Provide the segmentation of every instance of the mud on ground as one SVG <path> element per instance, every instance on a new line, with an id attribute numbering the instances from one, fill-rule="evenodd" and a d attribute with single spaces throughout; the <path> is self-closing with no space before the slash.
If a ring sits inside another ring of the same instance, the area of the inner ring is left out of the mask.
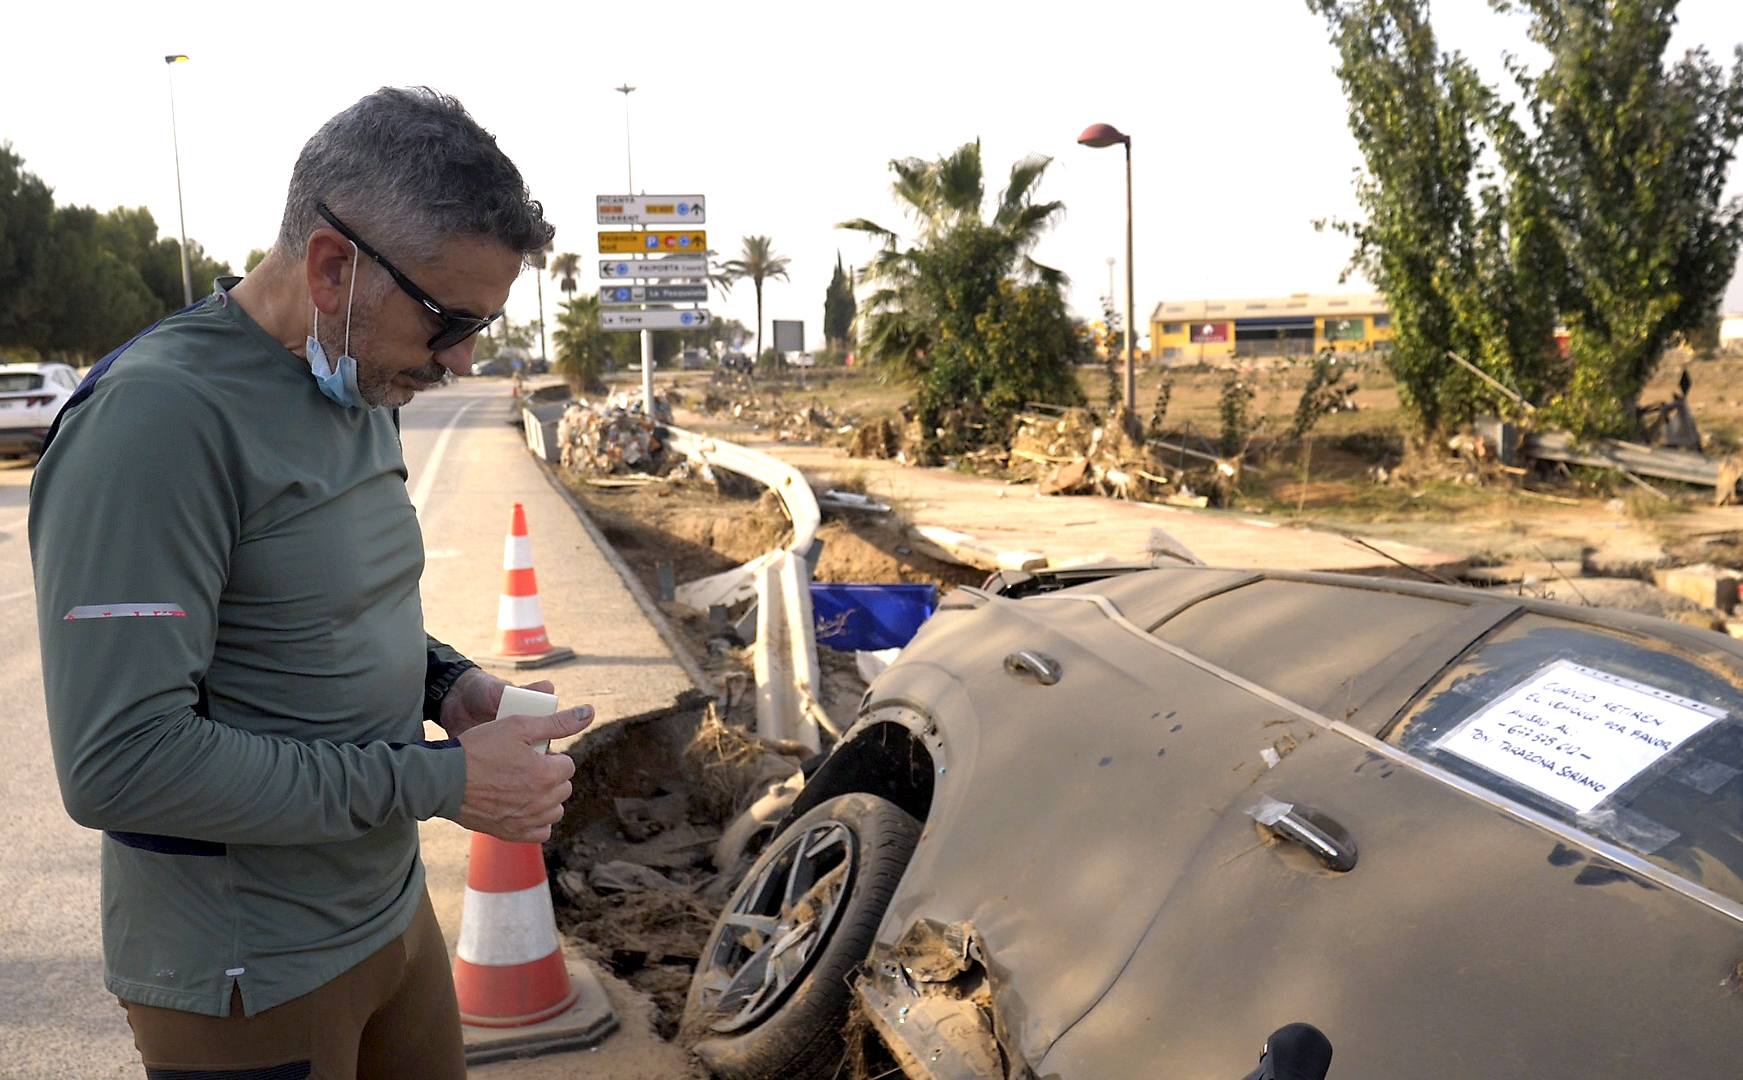
<path id="1" fill-rule="evenodd" d="M 569 751 L 577 760 L 575 790 L 545 850 L 559 929 L 577 950 L 651 1000 L 654 1030 L 667 1041 L 677 1034 L 690 978 L 724 901 L 754 859 L 754 846 L 727 866 L 715 865 L 722 828 L 764 791 L 796 773 L 807 754 L 802 748 L 767 744 L 735 725 L 725 724 L 712 705 L 630 725 L 613 725 L 585 737 Z"/>

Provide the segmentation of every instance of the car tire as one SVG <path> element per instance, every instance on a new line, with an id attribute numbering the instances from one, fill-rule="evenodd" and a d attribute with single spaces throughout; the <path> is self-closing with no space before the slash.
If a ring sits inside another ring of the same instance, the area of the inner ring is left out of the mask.
<path id="1" fill-rule="evenodd" d="M 843 1032 L 852 1000 L 851 978 L 867 956 L 879 924 L 919 839 L 922 824 L 895 804 L 870 794 L 850 793 L 823 802 L 792 823 L 770 842 L 728 901 L 702 953 L 687 999 L 683 1030 L 696 1040 L 693 1050 L 720 1080 L 812 1079 L 834 1076 L 844 1050 Z M 811 912 L 810 931 L 784 952 L 775 947 L 803 920 L 770 919 L 768 912 Z M 767 933 L 752 926 L 772 921 Z M 783 983 L 780 966 L 790 965 Z"/>

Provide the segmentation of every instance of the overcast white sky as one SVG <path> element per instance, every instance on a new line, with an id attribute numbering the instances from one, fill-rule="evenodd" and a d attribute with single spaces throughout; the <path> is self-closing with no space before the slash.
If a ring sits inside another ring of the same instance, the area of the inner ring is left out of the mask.
<path id="1" fill-rule="evenodd" d="M 819 344 L 822 297 L 838 251 L 851 264 L 868 255 L 866 240 L 832 227 L 857 215 L 898 226 L 886 165 L 892 157 L 933 156 L 979 136 L 994 189 L 1023 153 L 1054 157 L 1040 195 L 1065 201 L 1067 215 L 1036 255 L 1072 275 L 1074 307 L 1089 315 L 1107 286 L 1107 256 L 1124 256 L 1122 153 L 1078 147 L 1074 139 L 1090 122 L 1107 121 L 1134 136 L 1139 324 L 1157 299 L 1337 290 L 1349 242 L 1311 229 L 1313 218 L 1354 214 L 1350 174 L 1358 162 L 1323 25 L 1300 0 L 1038 4 L 955 0 L 909 3 L 391 3 L 220 6 L 70 1 L 13 5 L 5 17 L 13 47 L 0 69 L 0 132 L 66 203 L 148 205 L 167 235 L 177 228 L 165 53 L 189 54 L 175 72 L 188 233 L 235 266 L 275 234 L 288 173 L 302 142 L 330 115 L 381 84 L 428 84 L 458 96 L 517 162 L 558 228 L 557 250 L 582 253 L 595 288 L 594 196 L 625 188 L 623 97 L 611 88 L 629 82 L 636 188 L 654 193 L 707 195 L 710 245 L 729 257 L 745 234 L 767 234 L 792 261 L 791 282 L 767 289 L 766 317 L 805 319 L 808 345 Z M 1440 0 L 1433 13 L 1444 47 L 1464 51 L 1497 83 L 1504 50 L 1531 53 L 1518 18 L 1493 14 L 1482 0 Z M 1700 44 L 1727 62 L 1743 36 L 1743 2 L 1684 0 L 1676 50 Z M 710 307 L 751 324 L 755 311 L 748 284 Z M 517 319 L 534 314 L 534 285 L 526 274 L 509 304 Z M 1743 279 L 1732 284 L 1727 309 L 1743 311 Z M 1743 193 L 1743 169 L 1735 169 L 1730 190 Z"/>

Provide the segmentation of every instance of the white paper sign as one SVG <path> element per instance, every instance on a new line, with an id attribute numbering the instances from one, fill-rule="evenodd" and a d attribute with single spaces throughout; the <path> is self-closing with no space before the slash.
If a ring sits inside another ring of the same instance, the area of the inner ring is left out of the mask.
<path id="1" fill-rule="evenodd" d="M 1443 736 L 1435 746 L 1538 792 L 1583 814 L 1696 734 L 1727 715 L 1725 711 L 1625 679 L 1560 660 L 1537 673 Z"/>

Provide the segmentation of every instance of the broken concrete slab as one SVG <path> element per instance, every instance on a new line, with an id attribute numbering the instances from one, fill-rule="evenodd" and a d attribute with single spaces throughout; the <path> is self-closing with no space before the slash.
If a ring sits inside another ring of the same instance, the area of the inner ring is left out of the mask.
<path id="1" fill-rule="evenodd" d="M 1708 609 L 1729 613 L 1736 607 L 1738 600 L 1738 578 L 1735 571 L 1709 564 L 1697 564 L 1688 566 L 1658 570 L 1653 573 L 1657 585 L 1666 591 L 1690 600 Z"/>
<path id="2" fill-rule="evenodd" d="M 911 525 L 906 532 L 916 543 L 942 553 L 942 559 L 990 571 L 1042 569 L 1048 567 L 1048 555 L 1043 551 L 1019 548 L 1007 549 L 985 540 L 938 525 Z"/>

